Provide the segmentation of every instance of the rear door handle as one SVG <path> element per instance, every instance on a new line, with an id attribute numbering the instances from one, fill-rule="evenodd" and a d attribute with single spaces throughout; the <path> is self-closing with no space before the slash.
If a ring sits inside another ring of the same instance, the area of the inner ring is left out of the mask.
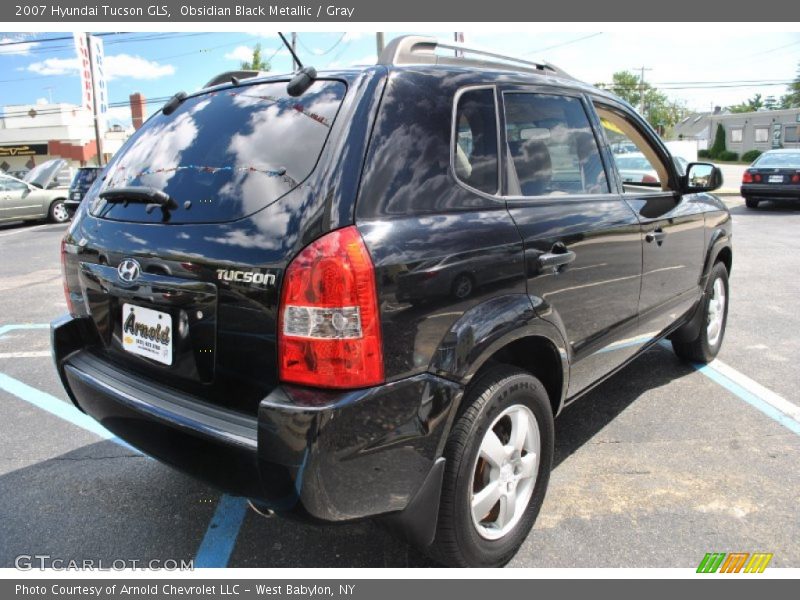
<path id="1" fill-rule="evenodd" d="M 542 254 L 538 257 L 538 262 L 541 268 L 558 267 L 571 263 L 576 259 L 576 253 L 569 250 L 561 252 L 549 252 Z"/>
<path id="2" fill-rule="evenodd" d="M 645 237 L 646 242 L 651 243 L 655 241 L 659 247 L 662 244 L 666 236 L 666 232 L 665 232 L 660 228 L 659 228 L 647 233 Z"/>

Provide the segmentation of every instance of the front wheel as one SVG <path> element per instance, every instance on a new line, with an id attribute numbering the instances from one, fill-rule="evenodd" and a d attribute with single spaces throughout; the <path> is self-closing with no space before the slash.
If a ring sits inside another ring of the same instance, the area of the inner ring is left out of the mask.
<path id="1" fill-rule="evenodd" d="M 706 286 L 703 303 L 704 320 L 696 338 L 687 342 L 672 341 L 673 348 L 676 354 L 685 360 L 703 363 L 711 362 L 717 355 L 721 347 L 727 322 L 729 286 L 727 269 L 722 262 L 717 262 L 711 270 Z"/>
<path id="2" fill-rule="evenodd" d="M 50 207 L 48 217 L 51 223 L 64 223 L 70 219 L 70 214 L 63 199 L 58 199 L 53 201 Z"/>
<path id="3" fill-rule="evenodd" d="M 500 365 L 487 370 L 470 388 L 464 400 L 465 408 L 455 422 L 445 450 L 446 465 L 435 541 L 429 550 L 436 560 L 449 566 L 492 567 L 504 565 L 516 553 L 531 529 L 543 502 L 549 479 L 554 446 L 553 417 L 547 393 L 539 380 L 521 369 Z"/>

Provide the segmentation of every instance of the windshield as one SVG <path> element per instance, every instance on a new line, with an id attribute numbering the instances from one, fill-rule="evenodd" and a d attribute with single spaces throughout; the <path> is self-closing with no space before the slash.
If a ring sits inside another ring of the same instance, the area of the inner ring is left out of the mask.
<path id="1" fill-rule="evenodd" d="M 753 165 L 755 167 L 785 167 L 800 168 L 800 152 L 795 153 L 793 152 L 779 153 L 767 153 L 761 156 Z"/>
<path id="2" fill-rule="evenodd" d="M 219 90 L 188 98 L 171 114 L 158 113 L 143 126 L 107 168 L 105 179 L 100 190 L 134 186 L 154 188 L 169 195 L 179 207 L 171 215 L 170 222 L 217 222 L 234 220 L 258 211 L 299 185 L 314 169 L 346 90 L 340 81 L 318 80 L 299 99 L 288 96 L 285 82 L 272 82 Z M 148 213 L 144 205 L 133 203 L 108 204 L 101 200 L 94 203 L 91 213 L 105 218 L 148 222 L 159 220 L 156 215 Z"/>
<path id="3" fill-rule="evenodd" d="M 88 188 L 96 179 L 101 170 L 102 169 L 88 168 L 79 168 L 71 184 L 71 188 Z"/>

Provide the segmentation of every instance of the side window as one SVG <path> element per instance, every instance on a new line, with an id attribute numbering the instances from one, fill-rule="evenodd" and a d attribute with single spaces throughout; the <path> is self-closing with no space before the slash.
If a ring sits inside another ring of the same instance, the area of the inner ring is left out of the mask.
<path id="1" fill-rule="evenodd" d="M 490 194 L 496 193 L 499 188 L 499 167 L 497 141 L 498 137 L 495 98 L 494 89 L 478 89 L 465 91 L 459 98 L 456 109 L 453 148 L 453 161 L 456 177 L 465 184 L 477 190 Z"/>
<path id="2" fill-rule="evenodd" d="M 629 192 L 642 193 L 642 187 L 669 190 L 669 171 L 643 133 L 627 118 L 621 113 L 601 105 L 595 105 L 603 127 L 603 131 L 612 152 L 615 164 L 624 185 L 624 191 Z"/>
<path id="3" fill-rule="evenodd" d="M 579 99 L 565 96 L 512 92 L 504 94 L 504 100 L 508 151 L 521 194 L 527 196 L 578 194 L 604 194 L 610 191 L 597 144 L 584 108 Z"/>
<path id="4" fill-rule="evenodd" d="M 5 191 L 13 191 L 15 192 L 27 190 L 27 186 L 22 182 L 11 179 L 10 180 L 6 180 L 4 185 Z"/>

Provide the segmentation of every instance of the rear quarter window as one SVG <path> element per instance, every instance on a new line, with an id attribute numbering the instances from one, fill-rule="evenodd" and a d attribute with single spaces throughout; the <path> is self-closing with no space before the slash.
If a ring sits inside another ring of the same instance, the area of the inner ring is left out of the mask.
<path id="1" fill-rule="evenodd" d="M 286 82 L 270 82 L 212 91 L 188 98 L 171 114 L 158 113 L 143 126 L 109 166 L 100 192 L 106 189 L 137 186 L 153 188 L 168 194 L 178 205 L 171 215 L 170 222 L 223 222 L 243 217 L 262 209 L 299 185 L 314 170 L 346 91 L 346 85 L 340 81 L 318 80 L 299 98 L 290 97 L 286 91 Z M 149 214 L 143 204 L 110 204 L 98 199 L 93 202 L 92 213 L 105 218 L 147 222 L 161 220 L 157 210 Z"/>

